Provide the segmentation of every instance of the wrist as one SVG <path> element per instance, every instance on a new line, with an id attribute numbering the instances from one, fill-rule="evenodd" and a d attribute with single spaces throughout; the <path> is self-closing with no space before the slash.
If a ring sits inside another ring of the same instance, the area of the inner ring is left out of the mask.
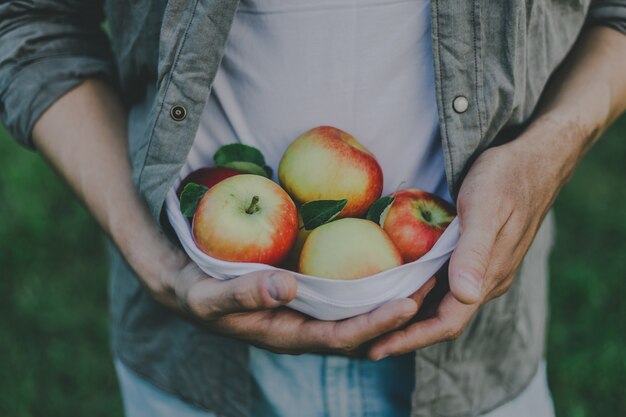
<path id="1" fill-rule="evenodd" d="M 534 161 L 532 165 L 535 172 L 543 177 L 545 181 L 556 183 L 559 188 L 567 182 L 573 173 L 577 165 L 599 135 L 601 129 L 581 122 L 581 119 L 553 112 L 540 115 L 531 123 L 520 137 L 509 144 L 516 150 L 518 158 L 524 158 Z"/>
<path id="2" fill-rule="evenodd" d="M 146 288 L 155 296 L 172 292 L 172 279 L 180 273 L 190 261 L 186 254 L 177 246 L 168 239 L 144 206 L 140 205 L 132 217 L 126 220 L 123 227 L 119 227 L 116 232 L 111 234 L 115 243 L 128 263 Z"/>

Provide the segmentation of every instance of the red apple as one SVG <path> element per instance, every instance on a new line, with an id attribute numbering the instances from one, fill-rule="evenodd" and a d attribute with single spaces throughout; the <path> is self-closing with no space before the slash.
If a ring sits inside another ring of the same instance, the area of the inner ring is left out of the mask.
<path id="1" fill-rule="evenodd" d="M 356 217 L 364 215 L 371 204 L 381 196 L 383 185 L 383 172 L 373 154 L 360 144 L 354 137 L 339 129 L 327 126 L 320 126 L 305 132 L 291 143 L 281 159 L 278 171 L 278 177 L 281 184 L 297 202 L 304 203 L 316 200 L 335 200 L 348 199 L 347 205 L 339 217 Z"/>
<path id="2" fill-rule="evenodd" d="M 193 218 L 192 232 L 195 243 L 204 253 L 219 259 L 236 262 L 256 262 L 276 266 L 284 259 L 294 244 L 298 230 L 298 220 L 296 206 L 289 196 L 279 185 L 262 176 L 246 174 L 242 174 L 225 179 L 208 190 L 199 203 Z"/>
<path id="3" fill-rule="evenodd" d="M 402 264 L 402 257 L 390 239 L 377 224 L 369 220 L 353 218 L 345 218 L 325 224 L 314 229 L 304 243 L 299 262 L 299 272 L 318 277 L 347 280 L 360 278 L 375 274 Z"/>
<path id="4" fill-rule="evenodd" d="M 206 168 L 201 168 L 192 172 L 182 180 L 177 190 L 177 196 L 180 197 L 180 195 L 187 184 L 192 183 L 198 184 L 210 188 L 225 179 L 237 175 L 242 174 L 242 172 L 231 168 L 219 167 L 204 167 Z"/>
<path id="5" fill-rule="evenodd" d="M 417 260 L 430 250 L 456 215 L 455 209 L 448 202 L 433 194 L 417 189 L 405 189 L 393 194 L 394 200 L 387 212 L 381 219 L 382 226 L 400 252 L 405 263 Z"/>

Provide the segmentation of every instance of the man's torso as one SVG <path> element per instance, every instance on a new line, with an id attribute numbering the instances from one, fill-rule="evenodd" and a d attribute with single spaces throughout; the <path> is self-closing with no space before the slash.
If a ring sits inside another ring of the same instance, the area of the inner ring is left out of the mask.
<path id="1" fill-rule="evenodd" d="M 492 144 L 511 139 L 526 124 L 552 71 L 568 52 L 584 22 L 587 1 L 527 1 L 431 3 L 435 90 L 448 185 L 454 195 L 467 168 L 475 156 Z M 111 0 L 108 5 L 110 26 L 127 101 L 132 106 L 128 129 L 134 176 L 155 217 L 159 218 L 163 201 L 188 154 L 225 47 L 238 2 L 229 0 L 170 0 L 167 4 L 146 0 L 131 3 Z M 413 395 L 413 416 L 472 416 L 488 410 L 517 395 L 531 379 L 543 352 L 546 305 L 547 253 L 552 239 L 549 221 L 541 229 L 520 270 L 518 279 L 508 293 L 484 306 L 458 341 L 431 346 L 416 353 L 416 388 Z M 115 353 L 129 366 L 155 384 L 180 395 L 188 401 L 227 416 L 242 416 L 248 413 L 250 389 L 247 345 L 206 332 L 173 316 L 149 297 L 117 254 L 113 250 L 111 290 L 112 333 Z M 179 105 L 187 110 L 187 118 L 178 121 L 170 112 Z M 468 108 L 460 113 L 453 103 L 460 95 L 468 100 Z"/>

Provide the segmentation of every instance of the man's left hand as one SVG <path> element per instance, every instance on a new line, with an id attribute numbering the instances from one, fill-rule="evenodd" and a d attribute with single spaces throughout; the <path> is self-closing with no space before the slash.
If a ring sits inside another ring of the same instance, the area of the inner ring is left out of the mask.
<path id="1" fill-rule="evenodd" d="M 374 360 L 405 353 L 443 341 L 453 340 L 460 336 L 480 305 L 506 292 L 512 284 L 515 275 L 558 191 L 569 174 L 565 172 L 555 155 L 558 150 L 546 145 L 549 141 L 542 141 L 542 135 L 571 130 L 563 136 L 574 134 L 575 129 L 559 128 L 549 121 L 544 121 L 543 127 L 533 129 L 512 142 L 487 150 L 475 161 L 464 180 L 457 199 L 457 206 L 461 229 L 461 236 L 451 258 L 448 271 L 450 291 L 443 297 L 433 316 L 381 337 L 369 347 L 368 357 Z"/>

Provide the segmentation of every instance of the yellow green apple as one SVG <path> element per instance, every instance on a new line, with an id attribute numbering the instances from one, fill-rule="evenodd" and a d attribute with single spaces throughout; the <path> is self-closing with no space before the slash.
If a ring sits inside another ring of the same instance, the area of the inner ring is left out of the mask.
<path id="1" fill-rule="evenodd" d="M 305 203 L 316 200 L 348 200 L 347 205 L 341 213 L 340 217 L 358 217 L 363 215 L 374 201 L 381 196 L 383 185 L 383 172 L 374 155 L 349 134 L 339 129 L 328 126 L 320 126 L 307 131 L 294 140 L 285 151 L 278 168 L 278 177 L 282 186 L 298 203 Z"/>
<path id="2" fill-rule="evenodd" d="M 401 265 L 403 260 L 397 249 L 381 227 L 369 220 L 353 218 L 344 218 L 325 224 L 314 229 L 307 238 L 303 246 L 299 261 L 299 272 L 305 274 L 319 277 L 346 280 L 361 278 Z"/>

